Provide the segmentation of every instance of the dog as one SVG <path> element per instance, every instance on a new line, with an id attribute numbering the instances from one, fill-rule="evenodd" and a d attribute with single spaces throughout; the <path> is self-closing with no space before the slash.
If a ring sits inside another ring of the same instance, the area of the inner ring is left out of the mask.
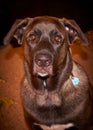
<path id="1" fill-rule="evenodd" d="M 22 81 L 21 90 L 21 95 L 26 118 L 28 119 L 31 126 L 31 130 L 77 130 L 93 130 L 93 95 L 92 88 L 87 75 L 84 70 L 79 64 L 72 60 L 70 49 L 70 45 L 75 43 L 75 41 L 81 42 L 85 45 L 88 45 L 88 41 L 84 34 L 80 28 L 74 20 L 63 18 L 61 19 L 56 17 L 46 16 L 38 16 L 40 17 L 20 19 L 15 22 L 8 33 L 4 39 L 4 43 L 5 45 L 9 44 L 12 40 L 14 38 L 17 40 L 18 44 L 22 46 L 24 51 L 24 63 L 25 75 Z"/>

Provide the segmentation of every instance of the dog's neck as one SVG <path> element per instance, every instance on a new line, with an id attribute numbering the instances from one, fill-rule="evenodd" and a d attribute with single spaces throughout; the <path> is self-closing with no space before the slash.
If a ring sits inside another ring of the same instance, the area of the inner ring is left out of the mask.
<path id="1" fill-rule="evenodd" d="M 60 71 L 59 80 L 60 81 L 62 82 L 58 82 L 58 84 L 59 88 L 63 86 L 64 84 L 68 79 L 72 72 L 73 66 L 73 62 L 71 58 L 71 57 L 69 50 L 64 60 L 64 64 L 66 64 L 62 66 Z"/>

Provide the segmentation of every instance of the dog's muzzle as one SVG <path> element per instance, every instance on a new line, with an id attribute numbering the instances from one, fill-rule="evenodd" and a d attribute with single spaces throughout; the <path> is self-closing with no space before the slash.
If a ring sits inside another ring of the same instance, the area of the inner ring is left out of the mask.
<path id="1" fill-rule="evenodd" d="M 51 75 L 53 70 L 52 71 L 52 66 L 53 60 L 52 55 L 48 53 L 38 53 L 35 55 L 34 62 L 34 73 L 41 77 L 45 77 Z"/>

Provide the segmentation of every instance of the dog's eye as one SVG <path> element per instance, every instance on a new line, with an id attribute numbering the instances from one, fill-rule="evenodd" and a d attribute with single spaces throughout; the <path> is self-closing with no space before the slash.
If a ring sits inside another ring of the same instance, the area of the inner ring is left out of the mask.
<path id="1" fill-rule="evenodd" d="M 29 40 L 33 42 L 34 41 L 36 40 L 37 36 L 35 34 L 31 34 L 29 37 Z"/>
<path id="2" fill-rule="evenodd" d="M 53 38 L 54 43 L 59 45 L 60 44 L 62 43 L 63 39 L 64 38 L 60 35 L 54 35 Z"/>
<path id="3" fill-rule="evenodd" d="M 55 37 L 54 35 L 54 40 L 59 43 L 62 41 L 62 37 L 58 35 L 56 35 Z"/>
<path id="4" fill-rule="evenodd" d="M 51 39 L 53 42 L 53 43 L 58 45 L 62 43 L 63 41 L 63 37 L 60 32 L 53 30 L 51 33 Z"/>
<path id="5" fill-rule="evenodd" d="M 37 43 L 40 38 L 41 34 L 40 31 L 35 30 L 33 31 L 29 33 L 28 32 L 27 38 L 28 42 L 32 43 L 30 44 Z"/>

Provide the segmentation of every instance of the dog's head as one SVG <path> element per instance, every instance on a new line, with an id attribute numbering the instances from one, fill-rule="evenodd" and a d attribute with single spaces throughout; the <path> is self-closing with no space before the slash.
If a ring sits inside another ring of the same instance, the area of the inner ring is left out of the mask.
<path id="1" fill-rule="evenodd" d="M 88 43 L 86 38 L 81 30 L 77 24 L 72 20 L 68 20 L 64 18 L 62 19 L 57 18 L 53 17 L 43 16 L 42 17 L 28 18 L 26 18 L 22 20 L 18 20 L 16 21 L 7 35 L 4 40 L 4 44 L 8 44 L 12 39 L 14 37 L 17 39 L 18 43 L 18 44 L 23 45 L 24 48 L 26 68 L 27 75 L 30 75 L 31 77 L 31 81 L 33 85 L 36 89 L 40 89 L 44 88 L 42 86 L 46 87 L 47 85 L 49 90 L 53 90 L 57 88 L 55 87 L 58 86 L 60 78 L 59 77 L 63 78 L 64 80 L 66 73 L 70 73 L 71 63 L 71 61 L 69 53 L 69 45 L 74 41 L 78 39 L 81 39 L 85 45 L 86 44 Z"/>

